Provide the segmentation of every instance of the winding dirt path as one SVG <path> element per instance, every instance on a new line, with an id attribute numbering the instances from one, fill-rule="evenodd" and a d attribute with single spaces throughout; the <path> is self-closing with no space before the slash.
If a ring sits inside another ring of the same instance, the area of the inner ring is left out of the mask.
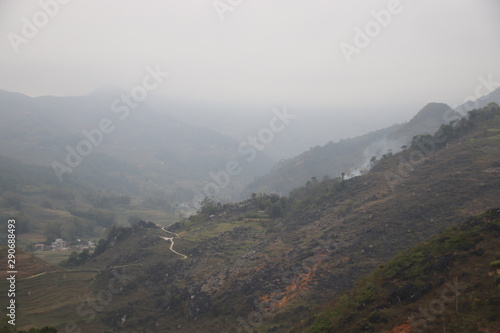
<path id="1" fill-rule="evenodd" d="M 163 237 L 161 236 L 159 237 L 165 240 L 171 242 L 170 250 L 176 254 L 179 255 L 183 257 L 183 259 L 187 259 L 188 257 L 185 255 L 178 252 L 173 249 L 174 243 L 174 237 Z M 178 237 L 180 237 L 179 234 L 166 230 L 166 227 L 161 227 L 161 230 L 174 235 Z"/>
<path id="2" fill-rule="evenodd" d="M 44 272 L 37 274 L 27 277 L 19 279 L 20 280 L 26 280 L 34 278 L 40 276 L 47 274 L 46 270 L 45 272 Z"/>

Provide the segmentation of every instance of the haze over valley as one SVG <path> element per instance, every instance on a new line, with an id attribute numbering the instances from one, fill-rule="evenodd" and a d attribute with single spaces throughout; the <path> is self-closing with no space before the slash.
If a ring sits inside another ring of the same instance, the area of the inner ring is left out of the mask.
<path id="1" fill-rule="evenodd" d="M 499 3 L 493 0 L 333 2 L 271 1 L 97 1 L 30 0 L 0 2 L 0 195 L 0 258 L 4 263 L 0 275 L 0 332 L 50 333 L 111 332 L 376 332 L 399 333 L 428 332 L 500 332 L 500 132 Z"/>

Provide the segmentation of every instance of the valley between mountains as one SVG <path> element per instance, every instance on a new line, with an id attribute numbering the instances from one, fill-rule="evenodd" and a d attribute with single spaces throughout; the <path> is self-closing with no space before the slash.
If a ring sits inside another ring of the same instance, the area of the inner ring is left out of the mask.
<path id="1" fill-rule="evenodd" d="M 404 326 L 409 332 L 417 326 L 403 323 L 411 314 L 403 305 L 379 320 L 367 321 L 371 314 L 359 315 L 368 306 L 359 302 L 342 315 L 344 326 L 335 321 L 338 316 L 329 310 L 359 281 L 402 251 L 410 249 L 451 227 L 456 226 L 499 205 L 500 189 L 500 108 L 494 102 L 452 125 L 443 125 L 437 134 L 415 137 L 411 146 L 397 154 L 388 154 L 376 162 L 368 173 L 357 177 L 314 180 L 284 196 L 254 193 L 251 198 L 238 203 L 222 204 L 206 199 L 197 215 L 182 219 L 166 228 L 158 226 L 162 221 L 140 222 L 131 227 L 113 227 L 106 238 L 100 241 L 93 255 L 78 266 L 64 267 L 47 265 L 34 258 L 30 278 L 19 281 L 19 328 L 53 326 L 61 331 L 86 332 L 297 332 L 336 332 L 387 331 Z M 464 270 L 475 271 L 477 265 L 500 259 L 497 226 L 490 232 L 480 231 L 483 239 L 470 244 L 459 236 L 449 255 L 463 251 L 479 251 L 478 244 L 486 242 L 482 253 L 475 253 L 482 260 L 463 260 Z M 415 283 L 415 302 L 439 287 L 438 280 L 451 281 L 455 277 L 447 275 L 453 267 L 445 262 L 432 278 Z M 482 326 L 498 331 L 498 318 L 479 316 Z M 384 285 L 388 292 L 397 293 L 401 285 L 395 280 L 413 277 L 393 277 L 394 285 Z M 487 311 L 499 310 L 498 298 L 492 296 Z M 472 293 L 485 294 L 483 290 L 468 284 L 468 298 Z M 491 293 L 499 295 L 492 276 Z M 498 226 L 498 216 L 493 214 L 490 223 Z M 456 325 L 454 332 L 465 332 L 465 326 Z M 462 275 L 461 283 L 467 284 L 472 278 Z M 400 297 L 400 302 L 411 305 L 412 300 Z M 439 252 L 428 252 L 430 261 L 440 259 L 429 256 Z M 470 247 L 460 248 L 461 242 L 467 243 Z"/>

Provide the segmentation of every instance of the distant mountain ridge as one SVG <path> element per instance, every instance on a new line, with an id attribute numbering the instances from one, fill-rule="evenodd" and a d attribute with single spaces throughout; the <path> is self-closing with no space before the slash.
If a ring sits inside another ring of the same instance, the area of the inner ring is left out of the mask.
<path id="1" fill-rule="evenodd" d="M 241 197 L 246 198 L 252 193 L 279 193 L 285 195 L 294 188 L 302 185 L 312 178 L 321 179 L 325 176 L 338 177 L 344 172 L 347 176 L 357 175 L 369 166 L 372 158 L 379 158 L 385 154 L 398 152 L 405 146 L 409 144 L 414 136 L 433 133 L 438 130 L 442 123 L 446 123 L 448 119 L 457 119 L 462 116 L 444 103 L 429 103 L 414 116 L 408 123 L 398 124 L 351 139 L 341 140 L 335 143 L 331 142 L 321 147 L 315 147 L 296 157 L 281 162 L 268 174 L 256 180 L 247 186 Z"/>
<path id="2" fill-rule="evenodd" d="M 104 190 L 123 190 L 124 178 L 130 185 L 131 190 L 139 194 L 143 190 L 159 193 L 167 193 L 178 202 L 191 201 L 195 196 L 194 190 L 211 181 L 210 173 L 224 170 L 228 161 L 244 157 L 237 155 L 238 142 L 208 129 L 202 129 L 179 121 L 172 117 L 151 108 L 145 101 L 127 109 L 121 97 L 126 93 L 116 88 L 104 88 L 96 90 L 85 96 L 56 97 L 46 96 L 33 98 L 17 93 L 0 91 L 0 155 L 16 159 L 25 163 L 49 166 L 54 162 L 67 166 L 68 146 L 75 151 L 81 142 L 90 140 L 84 132 L 94 133 L 94 139 L 98 144 L 86 149 L 91 151 L 72 172 L 64 172 L 63 177 L 76 177 Z M 265 174 L 275 162 L 260 152 L 252 163 L 252 168 L 247 168 L 226 187 L 222 190 L 219 199 L 227 200 L 253 178 Z M 95 132 L 105 118 L 112 125 L 113 131 L 100 137 Z"/>
<path id="3" fill-rule="evenodd" d="M 474 100 L 470 100 L 454 108 L 454 110 L 458 112 L 462 115 L 465 115 L 469 111 L 487 106 L 490 103 L 495 103 L 500 104 L 500 86 L 486 95 L 482 96 L 475 96 L 478 97 Z M 495 87 L 484 87 L 488 89 L 492 89 Z"/>

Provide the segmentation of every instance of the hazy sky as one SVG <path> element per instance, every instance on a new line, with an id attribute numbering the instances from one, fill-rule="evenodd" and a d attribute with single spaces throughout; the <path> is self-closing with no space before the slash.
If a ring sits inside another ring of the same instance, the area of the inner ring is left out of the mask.
<path id="1" fill-rule="evenodd" d="M 336 110 L 340 107 L 377 109 L 408 105 L 417 107 L 407 112 L 414 113 L 426 103 L 434 101 L 457 105 L 473 94 L 481 76 L 500 80 L 500 0 L 401 0 L 398 7 L 393 1 L 277 0 L 134 0 L 73 0 L 59 5 L 51 17 L 42 13 L 41 3 L 53 3 L 57 0 L 28 1 L 0 0 L 0 89 L 21 92 L 32 96 L 47 95 L 83 95 L 102 85 L 119 86 L 126 90 L 141 82 L 147 66 L 158 66 L 171 74 L 154 94 L 161 94 L 172 100 L 187 100 L 199 102 L 284 105 Z M 12 46 L 13 34 L 23 38 L 24 17 L 30 22 L 38 19 L 38 32 L 18 44 L 18 53 Z M 357 29 L 372 28 L 369 46 L 354 43 Z M 389 24 L 379 25 L 370 12 L 386 11 L 389 6 L 393 10 Z M 340 47 L 343 42 L 358 48 L 349 64 Z M 224 21 L 214 7 L 214 3 L 218 2 Z"/>

